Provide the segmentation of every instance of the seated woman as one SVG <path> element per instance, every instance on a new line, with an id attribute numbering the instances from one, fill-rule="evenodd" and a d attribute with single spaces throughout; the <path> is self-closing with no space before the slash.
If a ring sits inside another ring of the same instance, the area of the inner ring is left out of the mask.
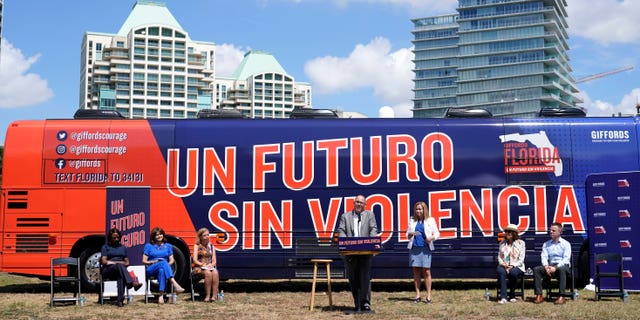
<path id="1" fill-rule="evenodd" d="M 102 246 L 100 262 L 102 267 L 101 272 L 102 280 L 115 280 L 117 283 L 117 307 L 123 307 L 125 284 L 129 289 L 134 288 L 138 290 L 142 285 L 132 278 L 127 269 L 129 265 L 129 260 L 127 254 L 126 247 L 121 244 L 121 232 L 116 228 L 111 228 L 107 234 L 107 243 Z"/>
<path id="2" fill-rule="evenodd" d="M 158 299 L 159 304 L 164 304 L 164 299 L 163 295 L 165 291 L 167 281 L 170 281 L 174 288 L 174 292 L 179 293 L 185 292 L 184 290 L 177 282 L 174 278 L 174 274 L 170 266 L 175 262 L 174 258 L 172 245 L 166 243 L 167 240 L 163 229 L 159 227 L 155 227 L 151 232 L 150 237 L 150 243 L 145 244 L 143 251 L 142 263 L 147 266 L 146 271 L 147 277 L 151 276 L 157 278 L 159 285 L 159 292 L 161 293 Z"/>
<path id="3" fill-rule="evenodd" d="M 219 281 L 219 275 L 216 268 L 217 264 L 215 248 L 210 241 L 210 234 L 207 228 L 202 228 L 197 231 L 197 238 L 193 251 L 193 264 L 195 265 L 194 272 L 194 276 L 202 275 L 204 277 L 205 295 L 204 301 L 206 302 L 215 301 L 217 296 Z"/>
<path id="4" fill-rule="evenodd" d="M 514 224 L 510 224 L 504 229 L 505 235 L 505 239 L 499 244 L 498 263 L 497 271 L 501 297 L 498 303 L 503 304 L 507 302 L 507 277 L 509 284 L 509 302 L 516 302 L 514 293 L 517 282 L 521 274 L 525 272 L 524 257 L 525 259 L 526 247 L 525 242 L 519 238 L 519 232 L 517 228 Z"/>

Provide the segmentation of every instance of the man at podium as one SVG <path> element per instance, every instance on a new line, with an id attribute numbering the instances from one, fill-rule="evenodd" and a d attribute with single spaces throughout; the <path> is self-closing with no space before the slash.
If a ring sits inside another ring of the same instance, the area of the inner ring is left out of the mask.
<path id="1" fill-rule="evenodd" d="M 348 255 L 344 257 L 347 274 L 356 310 L 371 311 L 370 298 L 370 272 L 372 259 L 372 255 L 368 254 L 362 255 Z M 367 237 L 378 236 L 378 231 L 376 219 L 374 215 L 371 211 L 365 210 L 366 201 L 364 195 L 357 195 L 354 202 L 354 207 L 352 211 L 343 213 L 340 219 L 338 229 L 339 237 Z"/>

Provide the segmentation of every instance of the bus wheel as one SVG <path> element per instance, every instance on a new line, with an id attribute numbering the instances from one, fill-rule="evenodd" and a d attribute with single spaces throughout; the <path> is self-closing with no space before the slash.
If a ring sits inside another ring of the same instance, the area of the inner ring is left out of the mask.
<path id="1" fill-rule="evenodd" d="M 80 255 L 80 269 L 82 284 L 83 291 L 97 292 L 100 287 L 100 269 L 99 265 L 101 256 L 101 250 L 99 247 L 91 246 L 84 250 Z"/>
<path id="2" fill-rule="evenodd" d="M 184 253 L 176 246 L 172 244 L 173 250 L 173 254 L 175 262 L 174 265 L 174 278 L 181 284 L 188 284 L 188 274 L 190 270 L 188 265 L 188 261 L 186 258 Z"/>

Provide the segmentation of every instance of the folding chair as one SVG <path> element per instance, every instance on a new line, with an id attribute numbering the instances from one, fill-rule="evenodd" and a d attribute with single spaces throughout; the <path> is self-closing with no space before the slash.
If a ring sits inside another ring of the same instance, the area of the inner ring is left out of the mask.
<path id="1" fill-rule="evenodd" d="M 80 263 L 78 258 L 70 257 L 65 257 L 61 258 L 55 258 L 51 259 L 50 272 L 51 276 L 50 285 L 50 307 L 53 307 L 55 303 L 68 303 L 72 302 L 78 305 L 81 295 Z M 60 295 L 56 296 L 56 288 L 60 292 L 64 292 L 65 286 L 73 286 L 73 296 L 65 295 Z"/>
<path id="2" fill-rule="evenodd" d="M 622 254 L 609 252 L 611 253 L 604 253 L 596 254 L 594 259 L 595 261 L 595 273 L 596 287 L 595 296 L 597 302 L 602 297 L 619 297 L 624 301 L 624 287 L 623 264 Z M 617 279 L 617 289 L 602 289 L 602 284 L 601 279 L 608 278 Z"/>
<path id="3" fill-rule="evenodd" d="M 117 295 L 117 281 L 113 279 L 107 278 L 103 278 L 102 275 L 102 267 L 101 265 L 99 274 L 100 280 L 100 291 L 99 296 L 100 304 L 102 305 L 104 304 L 105 294 L 105 288 L 110 288 L 109 293 L 113 293 L 115 290 L 116 294 L 115 296 L 111 294 L 106 297 L 110 299 L 110 298 L 118 296 Z M 125 298 L 126 300 L 129 296 L 129 288 L 125 286 Z"/>
<path id="4" fill-rule="evenodd" d="M 152 282 L 157 288 L 158 284 L 158 280 L 155 276 L 151 276 L 146 272 L 147 268 L 147 266 L 145 266 L 146 286 L 145 291 L 145 303 L 148 303 L 149 299 L 150 296 L 154 296 L 156 295 L 152 294 L 151 288 Z M 172 295 L 174 291 L 173 285 L 169 282 L 165 283 L 165 288 L 170 288 L 170 292 L 168 292 Z"/>
<path id="5" fill-rule="evenodd" d="M 191 300 L 192 302 L 196 300 L 197 299 L 195 298 L 200 296 L 200 291 L 199 293 L 196 289 L 197 284 L 201 282 L 204 278 L 204 274 L 202 273 L 194 273 L 193 260 L 194 259 L 190 258 L 190 278 Z"/>

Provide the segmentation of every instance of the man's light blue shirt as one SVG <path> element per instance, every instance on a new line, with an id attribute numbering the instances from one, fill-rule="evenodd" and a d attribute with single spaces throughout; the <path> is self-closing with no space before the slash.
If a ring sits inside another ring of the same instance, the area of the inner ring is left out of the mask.
<path id="1" fill-rule="evenodd" d="M 541 257 L 542 265 L 545 266 L 549 265 L 559 267 L 566 266 L 570 266 L 571 252 L 571 246 L 569 242 L 562 238 L 559 238 L 557 242 L 553 242 L 552 240 L 549 240 L 544 243 L 542 248 Z"/>

